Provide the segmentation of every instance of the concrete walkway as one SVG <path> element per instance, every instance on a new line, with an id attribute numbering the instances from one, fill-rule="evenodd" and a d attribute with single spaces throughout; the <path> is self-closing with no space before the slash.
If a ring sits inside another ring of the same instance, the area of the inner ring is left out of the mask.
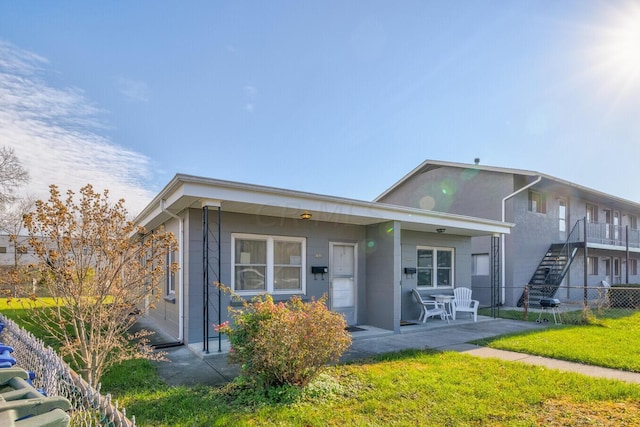
<path id="1" fill-rule="evenodd" d="M 353 344 L 341 359 L 345 362 L 356 360 L 379 354 L 407 349 L 435 349 L 443 351 L 456 351 L 478 357 L 486 357 L 541 366 L 562 371 L 575 372 L 590 376 L 617 380 L 634 383 L 640 383 L 640 374 L 574 363 L 548 358 L 494 349 L 467 344 L 471 341 L 517 332 L 547 328 L 549 324 L 496 319 L 479 316 L 478 323 L 459 319 L 449 324 L 436 321 L 401 328 L 401 334 L 395 334 L 387 331 L 363 325 L 362 331 L 352 332 Z M 170 362 L 159 362 L 158 367 L 160 376 L 170 385 L 220 385 L 230 381 L 240 372 L 238 367 L 227 363 L 227 353 L 212 350 L 206 355 L 202 353 L 202 345 L 190 346 L 181 345 L 164 349 Z M 159 343 L 171 343 L 171 338 L 158 333 L 152 342 Z M 138 326 L 147 329 L 152 329 L 150 324 L 141 319 Z M 209 347 L 217 349 L 217 344 Z"/>

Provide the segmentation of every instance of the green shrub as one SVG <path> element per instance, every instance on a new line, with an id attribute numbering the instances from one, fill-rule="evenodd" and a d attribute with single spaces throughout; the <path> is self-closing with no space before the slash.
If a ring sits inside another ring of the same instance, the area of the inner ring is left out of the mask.
<path id="1" fill-rule="evenodd" d="M 231 344 L 229 362 L 241 365 L 242 375 L 256 382 L 266 388 L 287 385 L 304 387 L 318 375 L 324 366 L 331 362 L 336 362 L 351 343 L 351 336 L 346 330 L 346 322 L 340 314 L 328 310 L 325 304 L 326 297 L 306 303 L 295 296 L 288 301 L 275 303 L 270 295 L 255 297 L 251 302 L 245 302 L 242 308 L 229 308 L 232 322 L 226 322 L 217 327 L 218 331 L 227 335 Z"/>

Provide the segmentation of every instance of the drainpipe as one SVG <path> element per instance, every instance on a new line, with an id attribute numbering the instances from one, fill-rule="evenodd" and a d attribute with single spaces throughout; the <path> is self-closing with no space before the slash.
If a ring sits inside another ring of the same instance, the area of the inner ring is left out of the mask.
<path id="1" fill-rule="evenodd" d="M 179 328 L 178 341 L 183 342 L 184 316 L 184 285 L 183 276 L 184 250 L 183 246 L 184 238 L 184 220 L 179 216 L 167 210 L 165 206 L 166 201 L 162 198 L 160 207 L 162 212 L 167 214 L 173 218 L 177 219 L 179 222 L 179 257 L 178 261 L 179 267 L 178 281 L 179 297 L 178 305 L 179 311 Z"/>
<path id="2" fill-rule="evenodd" d="M 501 285 L 502 289 L 501 296 L 501 304 L 505 304 L 505 280 L 506 276 L 505 267 L 505 234 L 501 234 L 501 263 L 500 267 L 501 271 Z M 542 180 L 542 176 L 539 175 L 534 181 L 508 195 L 502 199 L 502 222 L 505 222 L 506 218 L 506 202 L 507 200 L 537 184 Z"/>

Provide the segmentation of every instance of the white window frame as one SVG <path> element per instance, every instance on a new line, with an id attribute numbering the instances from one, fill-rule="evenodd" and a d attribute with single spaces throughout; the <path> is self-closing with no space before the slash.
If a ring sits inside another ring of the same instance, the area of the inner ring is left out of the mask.
<path id="1" fill-rule="evenodd" d="M 548 213 L 547 212 L 547 199 L 546 194 L 539 192 L 530 190 L 528 193 L 528 208 L 529 212 L 544 214 Z"/>
<path id="2" fill-rule="evenodd" d="M 586 206 L 586 212 L 585 214 L 589 223 L 597 223 L 598 221 L 598 209 L 597 205 L 589 203 L 587 203 Z"/>
<path id="3" fill-rule="evenodd" d="M 479 253 L 477 254 L 472 254 L 472 275 L 485 276 L 490 276 L 490 254 L 486 253 Z M 482 260 L 482 262 L 478 261 Z"/>
<path id="4" fill-rule="evenodd" d="M 638 264 L 637 259 L 633 258 L 631 258 L 630 257 L 628 267 L 630 276 L 631 275 L 637 275 L 638 269 Z"/>
<path id="5" fill-rule="evenodd" d="M 166 280 L 166 295 L 168 296 L 175 295 L 176 291 L 176 273 L 171 270 L 172 265 L 175 263 L 176 253 L 175 248 L 169 246 L 166 256 L 165 274 Z"/>
<path id="6" fill-rule="evenodd" d="M 567 199 L 559 198 L 558 201 L 558 220 L 559 232 L 567 232 Z"/>
<path id="7" fill-rule="evenodd" d="M 451 289 L 455 287 L 455 248 L 446 247 L 424 246 L 416 246 L 416 260 L 418 260 L 418 250 L 433 250 L 432 280 L 432 286 L 416 284 L 421 289 Z M 437 260 L 438 252 L 450 252 L 451 256 L 451 267 L 450 265 L 451 282 L 449 286 L 438 286 L 437 278 L 438 276 L 438 271 Z M 422 267 L 420 268 L 416 262 L 418 276 Z"/>
<path id="8" fill-rule="evenodd" d="M 232 233 L 231 252 L 231 288 L 233 292 L 239 295 L 257 295 L 267 293 L 277 295 L 284 294 L 288 295 L 299 294 L 306 294 L 306 238 L 302 237 L 283 236 L 240 233 Z M 235 273 L 236 265 L 235 252 L 236 239 L 258 240 L 266 242 L 265 290 L 237 290 L 235 284 Z M 300 284 L 300 289 L 296 289 L 274 290 L 274 271 L 276 266 L 274 262 L 275 258 L 274 253 L 274 243 L 283 241 L 301 243 Z"/>
<path id="9" fill-rule="evenodd" d="M 588 256 L 587 259 L 587 263 L 588 263 L 587 267 L 588 275 L 592 276 L 596 276 L 599 274 L 598 271 L 598 265 L 599 261 L 598 257 L 594 256 Z"/>

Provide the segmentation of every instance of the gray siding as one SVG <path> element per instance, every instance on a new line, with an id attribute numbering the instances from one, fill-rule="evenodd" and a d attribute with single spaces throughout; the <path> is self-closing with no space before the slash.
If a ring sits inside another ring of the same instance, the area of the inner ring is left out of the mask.
<path id="1" fill-rule="evenodd" d="M 504 270 L 505 304 L 514 305 L 551 244 L 564 242 L 577 221 L 585 218 L 587 203 L 597 206 L 598 222 L 604 222 L 604 209 L 619 210 L 621 226 L 630 225 L 630 214 L 640 219 L 640 209 L 631 204 L 583 191 L 576 191 L 574 187 L 546 179 L 530 189 L 546 196 L 546 213 L 529 212 L 529 191 L 525 190 L 505 202 L 505 220 L 516 224 L 509 235 L 505 235 L 504 246 L 500 248 L 506 255 Z M 381 202 L 492 219 L 501 219 L 502 199 L 531 182 L 532 177 L 503 172 L 496 172 L 459 167 L 437 166 L 409 178 L 380 200 Z M 590 251 L 589 255 L 598 257 L 598 274 L 588 276 L 588 284 L 594 287 L 603 279 L 613 283 L 617 281 L 626 282 L 626 254 L 622 251 L 601 250 Z M 578 288 L 584 285 L 584 255 L 581 249 L 572 265 L 563 285 Z M 483 305 L 490 303 L 490 276 L 473 276 L 474 295 Z M 620 258 L 621 268 L 620 280 L 605 274 L 605 259 Z M 473 248 L 470 253 L 490 253 L 490 239 L 486 237 L 472 238 Z M 559 204 L 561 199 L 566 201 L 567 212 L 566 233 L 559 230 Z M 640 282 L 640 275 L 629 275 L 629 282 L 634 283 Z M 412 251 L 411 247 L 403 240 L 403 251 Z M 559 294 L 571 296 L 569 288 L 564 288 Z M 409 297 L 403 289 L 403 308 Z M 410 288 L 412 279 L 404 278 L 403 283 L 407 282 Z M 640 255 L 632 253 L 631 259 Z M 406 315 L 412 315 L 413 311 L 407 311 Z"/>
<path id="2" fill-rule="evenodd" d="M 365 231 L 364 227 L 312 221 L 286 220 L 279 218 L 227 213 L 223 212 L 221 218 L 221 263 L 220 282 L 227 285 L 231 283 L 232 268 L 231 263 L 231 233 L 242 233 L 302 237 L 306 238 L 306 294 L 301 298 L 309 299 L 313 298 L 318 299 L 329 292 L 328 275 L 314 277 L 310 272 L 310 266 L 329 266 L 329 242 L 358 243 L 358 301 L 362 301 L 365 294 L 366 265 L 364 253 L 365 241 Z M 203 264 L 202 241 L 202 210 L 192 208 L 189 212 L 189 249 L 188 278 L 184 287 L 188 289 L 187 300 L 187 308 L 185 312 L 186 327 L 185 341 L 190 342 L 201 342 L 204 336 L 203 307 Z M 217 323 L 217 289 L 210 285 L 210 307 L 209 338 L 217 335 L 213 329 L 213 323 Z M 223 292 L 221 302 L 221 321 L 228 320 L 229 295 Z M 363 324 L 366 320 L 365 306 L 361 303 L 358 307 L 358 322 Z M 212 261 L 210 280 L 217 280 L 217 261 Z M 210 210 L 210 226 L 217 223 L 217 211 Z M 274 295 L 275 300 L 290 298 L 286 295 Z M 216 245 L 210 239 L 210 246 Z"/>
<path id="3" fill-rule="evenodd" d="M 179 297 L 178 281 L 176 277 L 176 293 L 175 298 L 167 296 L 166 276 L 159 282 L 158 290 L 159 294 L 157 296 L 158 299 L 154 302 L 155 308 L 148 311 L 148 316 L 151 318 L 165 330 L 169 333 L 177 338 L 179 334 L 179 308 L 176 302 Z M 173 218 L 164 225 L 166 231 L 173 233 L 177 241 L 179 238 L 179 221 Z"/>
<path id="4" fill-rule="evenodd" d="M 399 332 L 401 317 L 408 320 L 418 318 L 418 310 L 409 293 L 416 279 L 405 281 L 402 268 L 406 266 L 415 266 L 416 246 L 421 245 L 441 247 L 451 247 L 455 249 L 454 280 L 456 284 L 467 286 L 471 285 L 471 238 L 442 234 L 402 231 L 400 223 L 384 223 L 366 227 L 314 221 L 288 220 L 271 217 L 226 213 L 221 214 L 220 260 L 221 268 L 218 273 L 216 242 L 211 236 L 209 300 L 209 322 L 205 326 L 204 311 L 202 209 L 190 209 L 183 213 L 184 224 L 184 296 L 177 287 L 175 300 L 161 299 L 156 310 L 149 314 L 177 339 L 179 320 L 179 306 L 183 297 L 185 306 L 184 317 L 184 341 L 188 343 L 202 343 L 206 326 L 210 340 L 215 338 L 214 323 L 218 323 L 218 313 L 222 322 L 228 320 L 228 307 L 231 303 L 229 293 L 222 293 L 218 312 L 218 290 L 212 283 L 217 280 L 226 285 L 230 284 L 232 275 L 231 252 L 232 233 L 241 233 L 302 237 L 306 238 L 306 292 L 303 299 L 317 299 L 329 293 L 329 273 L 322 277 L 311 274 L 311 266 L 331 266 L 329 250 L 331 243 L 357 244 L 357 323 L 371 325 Z M 217 209 L 210 209 L 210 229 L 217 231 Z M 167 229 L 178 234 L 178 221 L 174 220 L 167 223 Z M 291 295 L 274 295 L 274 299 L 288 299 Z"/>
<path id="5" fill-rule="evenodd" d="M 444 212 L 468 215 L 477 217 L 497 220 L 501 220 L 501 199 L 512 192 L 514 188 L 513 178 L 509 175 L 494 172 L 455 168 L 442 167 L 415 175 L 402 184 L 392 192 L 381 198 L 380 202 Z"/>
<path id="6" fill-rule="evenodd" d="M 367 323 L 374 326 L 399 332 L 400 310 L 399 288 L 400 280 L 400 239 L 401 233 L 399 223 L 386 223 L 367 227 L 367 261 L 366 278 L 367 288 L 366 299 Z"/>
<path id="7" fill-rule="evenodd" d="M 471 240 L 467 237 L 444 234 L 424 233 L 412 231 L 403 231 L 401 250 L 402 255 L 401 270 L 401 316 L 403 320 L 416 320 L 419 316 L 420 310 L 412 295 L 412 290 L 417 288 L 417 275 L 404 275 L 404 268 L 409 267 L 415 268 L 417 264 L 417 246 L 429 246 L 447 248 L 454 248 L 454 286 L 471 287 Z M 452 294 L 452 288 L 439 288 L 431 290 L 422 288 L 420 292 L 426 295 L 430 293 Z"/>

